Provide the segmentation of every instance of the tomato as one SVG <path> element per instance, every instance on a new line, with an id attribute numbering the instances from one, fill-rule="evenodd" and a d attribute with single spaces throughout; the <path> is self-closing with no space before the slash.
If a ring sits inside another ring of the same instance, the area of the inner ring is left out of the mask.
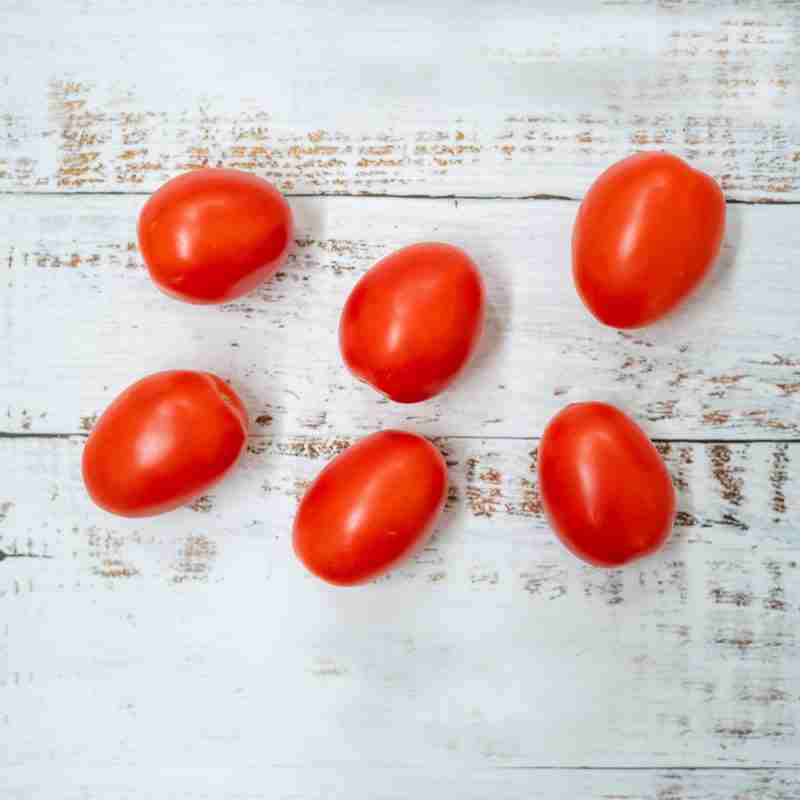
<path id="1" fill-rule="evenodd" d="M 245 447 L 248 423 L 245 408 L 235 392 L 220 379 L 212 374 L 187 371 L 169 371 L 150 375 L 133 384 L 116 398 L 95 424 L 83 451 L 82 468 L 85 485 L 95 503 L 109 512 L 128 517 L 148 516 L 168 511 L 193 500 L 222 478 L 234 465 Z"/>
<path id="2" fill-rule="evenodd" d="M 346 302 L 341 318 L 339 332 L 341 352 L 346 365 L 354 375 L 394 401 L 408 403 L 423 401 L 441 392 L 464 368 L 475 350 L 483 328 L 485 309 L 485 296 L 483 282 L 477 267 L 465 252 L 452 245 L 437 243 L 421 243 L 399 250 L 377 263 L 357 283 Z"/>
<path id="3" fill-rule="evenodd" d="M 630 418 L 613 406 L 596 401 L 569 405 L 550 421 L 541 440 L 538 456 L 539 487 L 545 511 L 552 528 L 573 553 L 591 564 L 608 567 L 619 566 L 652 553 L 660 547 L 669 536 L 675 516 L 675 492 L 668 472 L 658 452 L 644 433 Z"/>
<path id="4" fill-rule="evenodd" d="M 248 292 L 277 271 L 286 259 L 293 236 L 293 222 L 290 208 L 280 192 L 266 181 L 254 175 L 236 170 L 211 168 L 192 171 L 170 180 L 155 192 L 144 205 L 139 218 L 138 231 L 140 249 L 153 280 L 166 293 L 188 302 L 203 304 L 227 302 Z"/>
<path id="5" fill-rule="evenodd" d="M 447 468 L 439 451 L 425 439 L 415 434 L 390 430 L 367 436 L 347 449 L 327 465 L 308 489 L 299 506 L 293 529 L 294 549 L 299 558 L 312 573 L 335 585 L 350 585 L 364 582 L 384 572 L 408 554 L 429 535 L 443 507 L 447 492 Z"/>
<path id="6" fill-rule="evenodd" d="M 642 153 L 620 161 L 601 175 L 590 188 L 580 207 L 574 226 L 572 244 L 574 279 L 578 293 L 592 314 L 603 323 L 618 328 L 640 327 L 658 320 L 681 303 L 709 272 L 720 250 L 725 227 L 725 201 L 721 189 L 711 177 L 693 168 L 676 156 L 663 153 Z"/>

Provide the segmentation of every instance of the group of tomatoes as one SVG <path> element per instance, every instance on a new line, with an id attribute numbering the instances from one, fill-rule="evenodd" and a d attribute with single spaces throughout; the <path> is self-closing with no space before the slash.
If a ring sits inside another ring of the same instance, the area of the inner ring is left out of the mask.
<path id="1" fill-rule="evenodd" d="M 705 277 L 720 250 L 725 224 L 725 198 L 714 180 L 673 155 L 645 152 L 616 163 L 595 181 L 579 208 L 572 239 L 573 276 L 579 295 L 597 320 L 618 328 L 640 327 L 661 318 L 679 304 Z M 109 512 L 132 517 L 160 514 L 192 501 L 233 468 L 245 447 L 249 420 L 243 403 L 228 383 L 209 373 L 170 370 L 145 377 L 119 395 L 96 423 L 83 452 L 83 477 L 91 499 Z M 443 391 L 464 370 L 482 335 L 486 292 L 480 272 L 467 253 L 449 244 L 425 243 L 404 248 L 379 261 L 359 280 L 344 304 L 339 327 L 340 353 L 352 374 L 394 402 L 422 403 Z M 592 565 L 617 566 L 655 551 L 669 536 L 675 513 L 675 493 L 665 465 L 645 433 L 621 411 L 602 402 L 570 404 L 553 418 L 543 434 L 538 455 L 539 490 L 550 524 L 569 549 Z M 298 507 L 293 534 L 295 552 L 310 571 L 335 585 L 359 584 L 385 571 L 419 545 L 434 527 L 447 495 L 447 468 L 438 448 L 417 434 L 390 430 L 366 436 L 331 461 L 310 486 Z M 251 174 L 229 169 L 200 169 L 170 180 L 149 198 L 140 215 L 138 233 L 141 252 L 154 282 L 169 295 L 193 303 L 224 303 L 242 295 L 275 273 L 286 259 L 293 239 L 292 210 L 271 184 Z"/>

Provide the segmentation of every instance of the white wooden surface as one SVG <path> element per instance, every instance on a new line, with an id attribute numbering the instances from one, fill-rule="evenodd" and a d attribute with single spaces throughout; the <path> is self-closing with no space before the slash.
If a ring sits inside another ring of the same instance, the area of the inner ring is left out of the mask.
<path id="1" fill-rule="evenodd" d="M 2 344 L 0 452 L 0 798 L 287 798 L 306 800 L 429 798 L 797 798 L 800 794 L 800 476 L 800 338 L 796 319 L 800 239 L 800 2 L 439 3 L 321 3 L 64 1 L 46 9 L 30 0 L 0 0 L 0 262 Z M 578 199 L 597 172 L 635 149 L 663 147 L 682 153 L 717 176 L 733 201 L 721 264 L 698 296 L 670 320 L 633 335 L 600 328 L 581 307 L 569 282 L 569 232 Z M 246 399 L 253 418 L 249 452 L 233 478 L 190 507 L 151 521 L 118 520 L 90 506 L 79 479 L 80 450 L 96 416 L 121 388 L 144 373 L 172 366 L 208 368 L 230 378 Z M 399 245 L 434 237 L 469 248 L 485 271 L 492 308 L 485 342 L 473 369 L 455 389 L 422 406 L 394 407 L 352 381 L 340 364 L 335 339 L 338 310 L 350 287 L 374 260 Z M 584 567 L 559 548 L 543 521 L 536 485 L 536 439 L 557 407 L 588 396 L 617 401 L 657 437 L 681 497 L 676 530 L 664 552 L 624 571 Z M 415 558 L 380 582 L 346 592 L 305 575 L 290 552 L 289 529 L 298 497 L 325 461 L 355 437 L 391 424 L 434 436 L 447 455 L 453 487 L 440 531 Z M 275 280 L 235 305 L 200 309 L 173 302 L 152 288 L 135 246 L 135 218 L 145 194 L 171 175 L 203 162 L 253 169 L 289 191 L 300 229 L 292 260 Z"/>
<path id="2" fill-rule="evenodd" d="M 165 178 L 194 165 L 210 163 L 254 169 L 290 192 L 529 196 L 544 193 L 577 196 L 607 164 L 637 148 L 662 147 L 705 162 L 732 198 L 747 200 L 799 200 L 800 96 L 796 3 L 753 0 L 711 3 L 573 0 L 522 4 L 516 0 L 381 3 L 353 0 L 332 4 L 315 0 L 269 3 L 241 0 L 212 3 L 201 0 L 69 0 L 48 4 L 46 18 L 33 0 L 4 1 L 3 37 L 9 66 L 3 90 L 10 102 L 0 120 L 0 189 L 45 191 L 152 190 Z"/>
<path id="3" fill-rule="evenodd" d="M 290 262 L 274 280 L 234 304 L 213 309 L 178 303 L 155 290 L 136 248 L 135 223 L 143 198 L 110 196 L 72 198 L 9 195 L 0 199 L 0 264 L 4 264 L 8 365 L 1 402 L 6 406 L 5 430 L 36 433 L 83 432 L 119 391 L 147 371 L 179 366 L 209 369 L 230 378 L 243 394 L 261 432 L 349 434 L 387 425 L 409 425 L 428 435 L 535 436 L 565 402 L 602 397 L 630 409 L 657 438 L 797 438 L 800 418 L 795 412 L 800 391 L 800 282 L 797 278 L 800 243 L 800 207 L 729 205 L 729 232 L 718 267 L 698 296 L 671 319 L 638 332 L 620 332 L 600 326 L 582 306 L 571 280 L 569 239 L 577 204 L 564 201 L 505 201 L 337 198 L 292 200 L 300 232 Z M 400 246 L 433 237 L 464 246 L 476 258 L 486 278 L 491 311 L 482 350 L 464 380 L 439 398 L 421 405 L 393 405 L 350 377 L 341 363 L 336 333 L 342 305 L 355 282 L 376 260 Z"/>
<path id="4" fill-rule="evenodd" d="M 307 798 L 311 800 L 348 800 L 357 795 L 379 800 L 405 800 L 416 797 L 457 797 L 463 800 L 483 800 L 500 797 L 506 800 L 571 800 L 576 797 L 603 800 L 610 798 L 691 798 L 695 800 L 794 800 L 800 791 L 800 784 L 794 771 L 755 770 L 747 771 L 648 770 L 624 772 L 624 788 L 621 792 L 620 774 L 606 770 L 491 770 L 442 773 L 430 770 L 367 767 L 315 769 L 291 767 L 272 769 L 262 767 L 252 770 L 206 769 L 199 777 L 196 770 L 159 770 L 157 780 L 130 768 L 118 768 L 113 771 L 66 770 L 58 776 L 58 796 L 67 800 L 97 800 L 110 797 L 188 800 L 199 798 Z M 14 797 L 24 800 L 40 797 L 41 781 L 20 782 L 12 770 L 9 786 Z M 231 789 L 231 785 L 257 787 L 246 791 Z"/>

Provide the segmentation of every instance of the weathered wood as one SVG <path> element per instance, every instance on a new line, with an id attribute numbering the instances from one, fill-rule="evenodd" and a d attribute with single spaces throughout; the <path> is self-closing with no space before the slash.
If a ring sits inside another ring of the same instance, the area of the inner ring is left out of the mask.
<path id="1" fill-rule="evenodd" d="M 713 278 L 687 307 L 663 324 L 626 336 L 601 327 L 581 307 L 569 278 L 569 236 L 576 205 L 570 202 L 294 199 L 300 231 L 290 264 L 259 292 L 223 308 L 194 308 L 159 295 L 148 279 L 135 244 L 135 219 L 145 193 L 182 170 L 209 163 L 254 170 L 291 194 L 580 198 L 599 171 L 634 150 L 668 148 L 717 176 L 732 201 L 800 202 L 800 6 L 792 1 L 489 3 L 250 2 L 75 0 L 0 4 L 0 256 L 0 389 L 0 466 L 0 796 L 17 798 L 391 800 L 404 798 L 794 800 L 800 795 L 800 483 L 798 281 L 799 211 L 790 205 L 732 206 L 725 251 Z M 118 520 L 90 506 L 80 481 L 80 453 L 85 432 L 118 391 L 144 373 L 175 366 L 210 369 L 232 379 L 254 418 L 248 453 L 232 478 L 190 507 L 153 520 Z M 345 373 L 336 344 L 337 315 L 352 284 L 375 260 L 398 246 L 422 239 L 450 240 L 474 253 L 486 276 L 492 309 L 481 354 L 459 385 L 432 403 L 405 407 L 386 403 Z M 617 402 L 659 438 L 681 498 L 676 529 L 663 553 L 625 570 L 593 570 L 567 555 L 545 525 L 536 486 L 536 436 L 559 406 L 590 397 Z M 333 590 L 307 575 L 292 556 L 289 532 L 298 497 L 326 460 L 364 432 L 391 425 L 438 436 L 451 470 L 451 496 L 438 534 L 414 557 L 381 581 L 352 590 Z"/>
<path id="2" fill-rule="evenodd" d="M 413 558 L 381 581 L 351 590 L 330 588 L 305 573 L 292 555 L 289 532 L 298 497 L 326 460 L 348 443 L 343 439 L 254 437 L 241 467 L 213 495 L 172 514 L 148 520 L 120 520 L 90 506 L 79 477 L 82 437 L 33 439 L 0 439 L 0 459 L 5 466 L 0 547 L 10 557 L 1 562 L 0 719 L 5 721 L 4 765 L 42 771 L 51 762 L 107 768 L 134 765 L 155 775 L 160 768 L 254 770 L 265 766 L 430 768 L 512 766 L 800 766 L 800 541 L 800 480 L 793 465 L 800 456 L 800 444 L 661 444 L 681 496 L 675 533 L 662 553 L 624 570 L 598 571 L 570 557 L 546 528 L 536 490 L 535 440 L 447 439 L 439 442 L 451 468 L 451 500 L 437 535 Z M 634 779 L 632 796 L 654 790 Z"/>
<path id="3" fill-rule="evenodd" d="M 798 772 L 762 770 L 600 770 L 454 769 L 446 770 L 397 768 L 336 767 L 322 768 L 288 765 L 275 766 L 263 764 L 248 769 L 202 766 L 196 768 L 160 767 L 152 773 L 130 767 L 100 768 L 67 768 L 59 772 L 11 770 L 3 776 L 14 800 L 40 800 L 56 795 L 62 800 L 160 800 L 268 800 L 351 800 L 355 797 L 376 800 L 451 797 L 461 800 L 610 800 L 796 800 L 800 792 Z"/>
<path id="4" fill-rule="evenodd" d="M 615 160 L 638 149 L 665 148 L 692 159 L 718 177 L 731 199 L 792 202 L 800 199 L 800 9 L 795 2 L 723 1 L 712 4 L 639 2 L 522 4 L 508 0 L 490 3 L 440 4 L 395 3 L 378 10 L 362 0 L 325 4 L 306 0 L 285 6 L 243 2 L 220 4 L 191 0 L 174 3 L 86 2 L 73 0 L 50 4 L 43 28 L 40 5 L 29 0 L 4 7 L 0 43 L 8 72 L 0 77 L 0 191 L 142 191 L 189 167 L 208 163 L 254 170 L 291 193 L 360 193 L 527 196 L 539 193 L 580 196 L 594 177 Z"/>
<path id="5" fill-rule="evenodd" d="M 386 426 L 407 426 L 430 435 L 532 436 L 540 434 L 551 415 L 566 403 L 589 398 L 612 400 L 635 415 L 654 438 L 798 438 L 797 394 L 800 389 L 800 332 L 795 319 L 800 300 L 796 255 L 800 250 L 800 211 L 793 207 L 730 206 L 727 241 L 715 273 L 698 295 L 669 320 L 635 333 L 621 333 L 597 324 L 578 300 L 570 275 L 570 232 L 577 204 L 559 201 L 471 201 L 359 198 L 295 199 L 293 205 L 299 227 L 297 244 L 285 269 L 252 295 L 225 307 L 194 307 L 168 298 L 155 289 L 137 251 L 135 228 L 141 197 L 10 197 L 0 198 L 0 258 L 3 280 L 3 430 L 15 432 L 77 432 L 85 430 L 121 389 L 143 375 L 164 368 L 187 367 L 211 370 L 231 380 L 246 399 L 257 432 L 351 434 Z M 449 391 L 430 402 L 408 406 L 389 403 L 351 377 L 340 360 L 336 332 L 341 308 L 356 279 L 378 259 L 401 245 L 430 238 L 451 241 L 471 251 L 485 274 L 491 308 L 482 348 L 470 371 Z"/>

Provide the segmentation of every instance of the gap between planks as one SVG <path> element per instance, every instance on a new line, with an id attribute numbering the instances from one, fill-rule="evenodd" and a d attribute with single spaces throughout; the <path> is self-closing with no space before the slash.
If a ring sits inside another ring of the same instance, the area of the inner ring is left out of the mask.
<path id="1" fill-rule="evenodd" d="M 323 199 L 327 198 L 368 199 L 467 201 L 517 202 L 534 201 L 559 201 L 579 203 L 584 199 L 580 196 L 543 193 L 527 195 L 515 195 L 425 194 L 359 193 L 334 192 L 302 193 L 282 192 L 284 197 L 294 199 Z M 40 191 L 24 190 L 20 191 L 2 190 L 0 196 L 7 197 L 111 197 L 116 196 L 149 197 L 154 191 Z M 800 200 L 786 200 L 778 198 L 762 198 L 755 200 L 747 200 L 726 198 L 726 203 L 731 205 L 786 206 L 800 205 Z"/>
<path id="2" fill-rule="evenodd" d="M 555 765 L 515 765 L 495 765 L 483 768 L 484 770 L 511 771 L 516 770 L 527 771 L 582 772 L 642 772 L 646 773 L 678 771 L 691 772 L 725 772 L 729 773 L 746 772 L 800 772 L 800 766 L 796 765 L 763 766 L 753 765 L 725 765 L 717 766 L 683 765 L 653 766 L 585 766 L 569 765 L 565 766 Z M 278 769 L 283 765 L 277 765 Z"/>
<path id="3" fill-rule="evenodd" d="M 800 438 L 739 438 L 733 439 L 690 437 L 649 437 L 652 443 L 679 444 L 799 444 Z M 0 431 L 0 439 L 55 439 L 88 438 L 90 432 L 55 432 L 45 433 Z M 430 438 L 468 441 L 472 440 L 485 441 L 520 441 L 537 442 L 541 440 L 542 436 L 485 435 L 445 434 Z M 319 438 L 316 434 L 303 433 L 299 434 L 283 433 L 279 435 L 264 433 L 250 433 L 247 438 L 251 440 L 282 438 L 308 439 Z M 356 440 L 370 434 L 361 432 L 361 434 L 340 434 L 340 438 Z"/>

